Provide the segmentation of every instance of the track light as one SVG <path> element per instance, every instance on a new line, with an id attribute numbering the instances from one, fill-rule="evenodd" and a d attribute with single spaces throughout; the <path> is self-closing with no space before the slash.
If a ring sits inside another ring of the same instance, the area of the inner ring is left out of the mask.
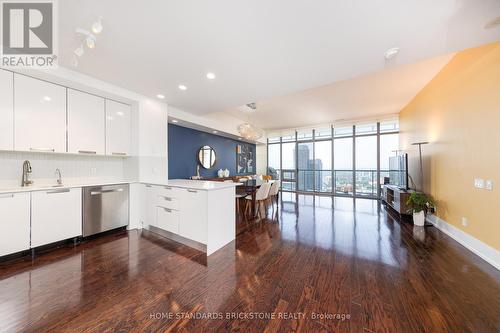
<path id="1" fill-rule="evenodd" d="M 100 17 L 97 21 L 92 24 L 92 28 L 91 29 L 94 34 L 96 34 L 96 35 L 101 33 L 103 29 L 102 21 L 102 17 Z"/>

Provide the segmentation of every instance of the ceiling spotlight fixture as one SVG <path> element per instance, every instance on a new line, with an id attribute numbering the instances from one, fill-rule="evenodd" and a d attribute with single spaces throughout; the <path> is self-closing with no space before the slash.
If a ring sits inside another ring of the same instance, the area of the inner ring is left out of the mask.
<path id="1" fill-rule="evenodd" d="M 96 44 L 96 40 L 95 36 L 91 35 L 90 35 L 86 37 L 86 44 L 89 49 L 94 49 Z"/>
<path id="2" fill-rule="evenodd" d="M 92 24 L 92 28 L 91 29 L 94 34 L 100 34 L 102 32 L 103 28 L 102 21 L 102 17 L 100 17 L 97 21 Z"/>
<path id="3" fill-rule="evenodd" d="M 181 84 L 181 85 L 178 86 L 179 89 L 183 91 L 187 90 L 187 86 Z"/>
<path id="4" fill-rule="evenodd" d="M 162 94 L 157 94 L 157 96 L 156 94 L 157 98 L 161 99 L 165 99 L 165 96 Z"/>
<path id="5" fill-rule="evenodd" d="M 237 139 L 242 140 L 244 140 L 240 137 Z"/>
<path id="6" fill-rule="evenodd" d="M 51 100 L 51 97 L 47 96 L 44 96 L 43 99 L 48 102 L 52 101 Z"/>
<path id="7" fill-rule="evenodd" d="M 178 123 L 178 120 L 174 119 L 173 118 L 172 123 Z"/>
<path id="8" fill-rule="evenodd" d="M 216 75 L 214 73 L 210 72 L 206 74 L 206 77 L 210 80 L 212 80 L 216 78 Z"/>
<path id="9" fill-rule="evenodd" d="M 217 134 L 218 132 L 219 131 L 215 130 L 211 132 L 214 134 Z"/>
<path id="10" fill-rule="evenodd" d="M 399 53 L 400 49 L 399 47 L 394 47 L 387 50 L 384 55 L 386 60 L 389 60 L 393 58 Z"/>
<path id="11" fill-rule="evenodd" d="M 94 49 L 96 45 L 96 36 L 88 31 L 83 29 L 77 28 L 76 31 L 76 33 L 85 37 L 85 41 L 86 45 L 89 49 Z"/>

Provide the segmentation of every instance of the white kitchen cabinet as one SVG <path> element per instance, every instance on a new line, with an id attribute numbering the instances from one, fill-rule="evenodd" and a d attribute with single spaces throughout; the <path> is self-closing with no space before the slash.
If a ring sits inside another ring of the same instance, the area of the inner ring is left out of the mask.
<path id="1" fill-rule="evenodd" d="M 180 214 L 178 211 L 167 208 L 161 206 L 157 206 L 157 227 L 164 230 L 175 234 L 179 234 L 179 230 Z"/>
<path id="2" fill-rule="evenodd" d="M 157 186 L 149 185 L 150 184 L 146 185 L 146 192 L 145 197 L 146 195 L 145 212 L 145 225 L 148 225 L 158 227 L 157 222 L 157 209 L 156 202 L 157 198 L 158 188 Z"/>
<path id="3" fill-rule="evenodd" d="M 13 96 L 13 73 L 5 70 L 0 70 L 0 150 L 13 150 L 14 146 L 14 119 Z"/>
<path id="4" fill-rule="evenodd" d="M 106 155 L 125 156 L 130 155 L 131 145 L 131 109 L 129 105 L 109 100 L 106 100 Z"/>
<path id="5" fill-rule="evenodd" d="M 32 192 L 31 227 L 31 248 L 75 237 L 82 235 L 82 193 L 81 188 L 73 188 L 71 189 L 58 189 L 43 191 Z"/>
<path id="6" fill-rule="evenodd" d="M 183 189 L 183 193 L 180 202 L 180 214 L 179 235 L 185 238 L 193 240 L 203 244 L 207 244 L 207 228 L 208 210 L 207 191 L 188 189 Z"/>
<path id="7" fill-rule="evenodd" d="M 68 89 L 67 98 L 68 128 L 68 152 L 82 154 L 105 154 L 105 102 L 104 98 L 93 95 L 72 89 Z"/>
<path id="8" fill-rule="evenodd" d="M 11 194 L 0 194 L 0 256 L 2 256 L 29 249 L 30 247 L 30 193 L 13 193 Z"/>
<path id="9" fill-rule="evenodd" d="M 14 121 L 15 145 L 13 149 L 23 151 L 35 151 L 66 152 L 66 88 L 61 86 L 18 74 L 14 74 Z"/>

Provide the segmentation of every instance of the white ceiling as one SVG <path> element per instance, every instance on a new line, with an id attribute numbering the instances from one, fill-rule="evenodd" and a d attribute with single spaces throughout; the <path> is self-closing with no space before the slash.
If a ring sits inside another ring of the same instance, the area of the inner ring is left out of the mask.
<path id="1" fill-rule="evenodd" d="M 432 78 L 450 61 L 454 54 L 450 54 L 412 64 L 400 66 L 357 78 L 338 82 L 328 85 L 278 97 L 258 102 L 256 111 L 249 113 L 250 109 L 245 106 L 231 109 L 227 113 L 237 116 L 245 115 L 254 125 L 266 129 L 287 129 L 322 124 L 331 124 L 338 121 L 366 118 L 374 118 L 378 116 L 398 114 Z"/>
<path id="2" fill-rule="evenodd" d="M 500 27 L 485 29 L 486 24 L 500 15 L 500 1 L 496 0 L 353 0 L 349 1 L 337 0 L 258 0 L 248 1 L 220 0 L 216 1 L 174 0 L 59 0 L 60 28 L 59 50 L 61 64 L 70 68 L 72 53 L 79 43 L 74 31 L 77 27 L 88 28 L 99 16 L 103 17 L 104 31 L 98 38 L 96 50 L 87 50 L 76 70 L 97 78 L 152 97 L 159 93 L 166 95 L 167 102 L 187 111 L 199 114 L 225 110 L 254 101 L 259 101 L 376 72 L 387 67 L 383 55 L 385 50 L 396 45 L 402 49 L 390 66 L 410 63 L 498 40 L 500 36 Z M 216 80 L 210 82 L 204 76 L 210 70 L 217 74 Z M 179 83 L 188 86 L 188 90 L 184 92 L 178 90 Z"/>

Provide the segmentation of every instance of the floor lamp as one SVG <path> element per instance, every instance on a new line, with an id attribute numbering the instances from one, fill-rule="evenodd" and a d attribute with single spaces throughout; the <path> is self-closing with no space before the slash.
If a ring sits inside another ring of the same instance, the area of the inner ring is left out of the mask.
<path id="1" fill-rule="evenodd" d="M 423 191 L 423 185 L 424 181 L 423 174 L 423 168 L 422 149 L 422 145 L 426 145 L 430 143 L 425 141 L 421 142 L 416 142 L 411 144 L 419 147 L 419 155 L 420 173 L 420 191 L 424 192 Z"/>

